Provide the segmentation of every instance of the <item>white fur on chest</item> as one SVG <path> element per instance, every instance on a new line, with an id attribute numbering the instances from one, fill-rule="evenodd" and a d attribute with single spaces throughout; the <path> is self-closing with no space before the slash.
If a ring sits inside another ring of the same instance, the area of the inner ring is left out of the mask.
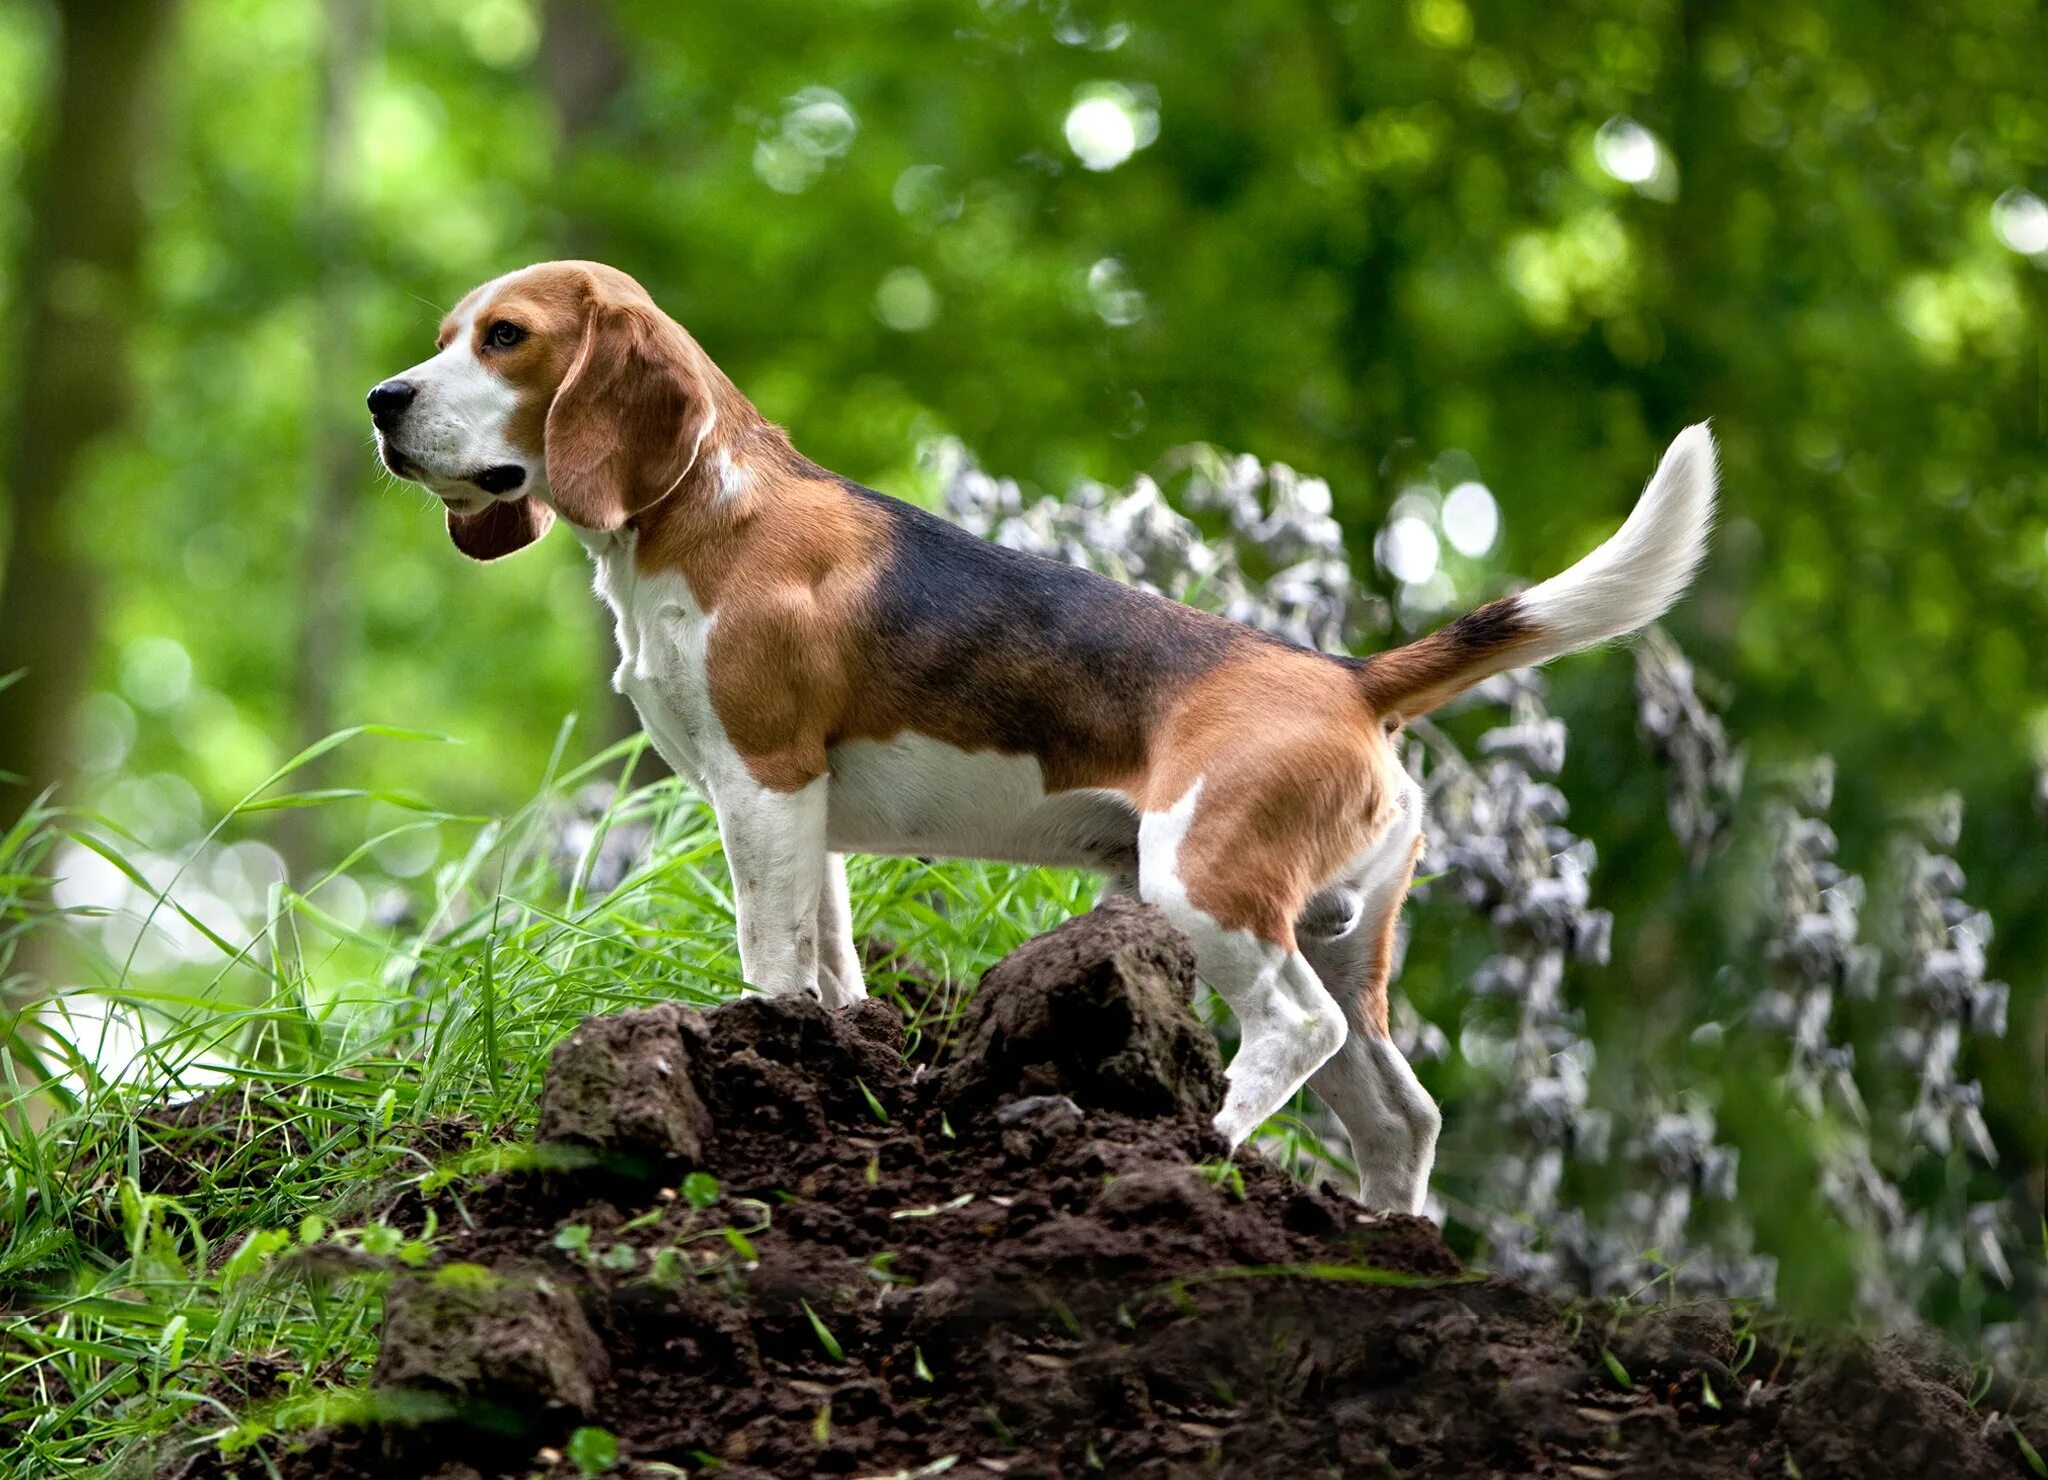
<path id="1" fill-rule="evenodd" d="M 613 611 L 620 660 L 613 673 L 613 688 L 631 701 L 657 751 L 685 779 L 708 796 L 707 773 L 731 754 L 729 743 L 710 701 L 706 654 L 717 615 L 702 610 L 685 580 L 678 574 L 641 575 L 634 566 L 633 536 L 629 534 L 589 539 L 595 567 L 595 587 Z"/>

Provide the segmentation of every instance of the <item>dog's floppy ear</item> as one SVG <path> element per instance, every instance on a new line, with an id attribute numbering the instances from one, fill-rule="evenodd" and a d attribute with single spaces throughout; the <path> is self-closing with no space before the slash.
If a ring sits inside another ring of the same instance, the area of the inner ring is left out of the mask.
<path id="1" fill-rule="evenodd" d="M 564 518 L 581 528 L 607 533 L 672 492 L 691 470 L 715 414 L 686 339 L 674 325 L 638 305 L 599 300 L 589 305 L 580 347 L 549 408 L 545 428 L 545 459 L 552 501 Z"/>
<path id="2" fill-rule="evenodd" d="M 473 560 L 492 561 L 514 553 L 539 539 L 554 523 L 554 512 L 538 499 L 528 496 L 512 501 L 492 503 L 480 513 L 465 516 L 450 509 L 447 515 L 448 532 L 458 550 Z"/>

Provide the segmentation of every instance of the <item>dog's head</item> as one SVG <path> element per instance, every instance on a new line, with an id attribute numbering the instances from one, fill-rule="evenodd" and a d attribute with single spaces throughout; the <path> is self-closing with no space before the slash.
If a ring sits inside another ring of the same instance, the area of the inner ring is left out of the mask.
<path id="1" fill-rule="evenodd" d="M 394 474 L 427 486 L 445 502 L 450 535 L 460 551 L 480 561 L 501 558 L 537 540 L 559 514 L 583 531 L 608 532 L 672 496 L 683 496 L 718 421 L 722 378 L 695 342 L 626 274 L 593 262 L 553 262 L 522 269 L 471 291 L 441 323 L 436 355 L 374 387 L 367 396 L 381 457 Z"/>

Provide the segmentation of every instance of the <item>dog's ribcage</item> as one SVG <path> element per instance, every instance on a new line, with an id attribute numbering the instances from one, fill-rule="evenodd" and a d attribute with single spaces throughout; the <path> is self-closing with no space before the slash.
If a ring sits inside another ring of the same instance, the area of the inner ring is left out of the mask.
<path id="1" fill-rule="evenodd" d="M 1123 872 L 1136 865 L 1137 814 L 1128 801 L 1113 791 L 1090 788 L 1047 794 L 1040 765 L 1033 757 L 957 748 L 907 729 L 886 740 L 854 740 L 829 748 L 828 844 L 836 852 L 958 857 Z M 633 703 L 654 746 L 673 769 L 720 808 L 743 802 L 745 767 L 711 704 L 705 658 L 718 615 L 702 611 L 680 575 L 641 576 L 634 569 L 630 542 L 622 540 L 596 551 L 596 587 L 613 611 L 620 656 L 612 684 Z"/>

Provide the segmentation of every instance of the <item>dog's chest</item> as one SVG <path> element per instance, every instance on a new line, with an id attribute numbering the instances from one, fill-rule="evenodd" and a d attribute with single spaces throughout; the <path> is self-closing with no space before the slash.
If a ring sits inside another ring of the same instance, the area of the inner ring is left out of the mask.
<path id="1" fill-rule="evenodd" d="M 635 568 L 630 538 L 623 538 L 595 552 L 595 587 L 613 612 L 620 658 L 612 679 L 614 690 L 630 699 L 656 749 L 679 775 L 704 791 L 707 767 L 728 747 L 711 703 L 705 657 L 716 614 L 703 612 L 680 574 L 641 575 Z"/>

